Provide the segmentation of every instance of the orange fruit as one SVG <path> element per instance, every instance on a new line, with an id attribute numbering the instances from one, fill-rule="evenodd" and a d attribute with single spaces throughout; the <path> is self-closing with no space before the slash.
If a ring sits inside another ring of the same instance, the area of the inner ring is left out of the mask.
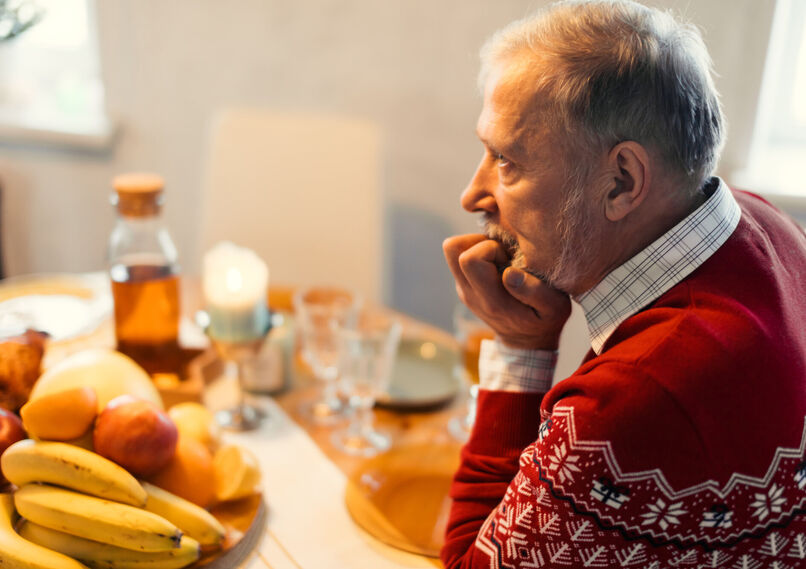
<path id="1" fill-rule="evenodd" d="M 204 444 L 213 452 L 219 446 L 221 438 L 221 429 L 212 412 L 200 403 L 188 401 L 171 406 L 167 413 L 174 422 L 180 434 L 193 438 Z"/>
<path id="2" fill-rule="evenodd" d="M 98 408 L 97 397 L 94 388 L 85 386 L 56 392 L 30 400 L 20 410 L 21 417 L 25 428 L 31 437 L 43 440 L 68 441 L 82 436 L 90 429 L 96 417 Z"/>
<path id="3" fill-rule="evenodd" d="M 252 452 L 242 446 L 231 444 L 225 444 L 216 451 L 213 461 L 215 473 L 216 489 L 216 497 L 221 502 L 243 498 L 257 492 L 261 481 L 261 473 L 258 460 Z"/>
<path id="4" fill-rule="evenodd" d="M 146 480 L 163 489 L 173 493 L 206 509 L 215 502 L 215 477 L 212 454 L 204 444 L 190 437 L 180 434 L 177 442 L 175 454 L 165 467 L 156 474 Z"/>

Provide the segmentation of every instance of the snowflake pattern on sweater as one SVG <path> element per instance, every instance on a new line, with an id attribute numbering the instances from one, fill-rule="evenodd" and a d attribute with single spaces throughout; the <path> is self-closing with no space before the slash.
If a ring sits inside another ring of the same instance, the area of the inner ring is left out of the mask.
<path id="1" fill-rule="evenodd" d="M 764 478 L 735 475 L 722 487 L 711 480 L 679 491 L 673 490 L 660 470 L 623 473 L 608 442 L 578 440 L 575 433 L 573 408 L 556 406 L 540 438 L 522 452 L 519 472 L 508 487 L 504 499 L 485 521 L 476 540 L 477 549 L 489 556 L 491 568 L 523 567 L 528 568 L 609 567 L 660 569 L 678 567 L 740 569 L 792 569 L 806 567 L 806 521 L 800 515 L 806 506 L 806 424 L 799 448 L 778 448 Z"/>

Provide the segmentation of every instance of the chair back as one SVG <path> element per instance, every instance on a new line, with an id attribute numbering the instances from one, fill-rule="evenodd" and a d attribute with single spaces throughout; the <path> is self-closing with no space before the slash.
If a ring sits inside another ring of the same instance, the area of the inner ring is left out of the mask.
<path id="1" fill-rule="evenodd" d="M 224 110 L 215 117 L 211 126 L 202 203 L 201 236 L 202 254 L 218 241 L 227 240 L 252 249 L 268 263 L 271 283 L 302 286 L 316 284 L 337 285 L 356 291 L 369 301 L 382 301 L 382 251 L 381 138 L 379 128 L 371 122 L 348 117 L 241 108 Z"/>

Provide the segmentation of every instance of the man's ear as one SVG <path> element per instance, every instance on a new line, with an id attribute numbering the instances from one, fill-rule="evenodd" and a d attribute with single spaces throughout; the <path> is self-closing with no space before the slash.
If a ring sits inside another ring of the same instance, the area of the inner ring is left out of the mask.
<path id="1" fill-rule="evenodd" d="M 639 206 L 647 196 L 650 180 L 650 160 L 649 155 L 643 146 L 633 141 L 625 141 L 618 144 L 611 149 L 607 159 L 610 172 L 612 176 L 605 200 L 605 214 L 609 221 L 620 221 Z"/>

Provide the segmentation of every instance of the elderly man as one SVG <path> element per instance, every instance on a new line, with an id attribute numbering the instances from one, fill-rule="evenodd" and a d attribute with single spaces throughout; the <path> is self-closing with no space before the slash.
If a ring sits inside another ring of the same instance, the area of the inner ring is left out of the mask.
<path id="1" fill-rule="evenodd" d="M 783 568 L 806 567 L 806 238 L 800 228 L 758 196 L 733 190 L 713 175 L 723 137 L 723 120 L 706 50 L 697 31 L 665 14 L 629 1 L 566 2 L 496 33 L 482 51 L 483 108 L 476 128 L 485 153 L 461 201 L 465 210 L 482 213 L 486 233 L 451 237 L 443 246 L 460 298 L 497 333 L 483 346 L 477 420 L 452 487 L 453 504 L 442 557 L 447 567 L 664 567 Z M 569 296 L 584 308 L 593 348 L 575 373 L 551 387 L 558 340 L 570 309 Z"/>

